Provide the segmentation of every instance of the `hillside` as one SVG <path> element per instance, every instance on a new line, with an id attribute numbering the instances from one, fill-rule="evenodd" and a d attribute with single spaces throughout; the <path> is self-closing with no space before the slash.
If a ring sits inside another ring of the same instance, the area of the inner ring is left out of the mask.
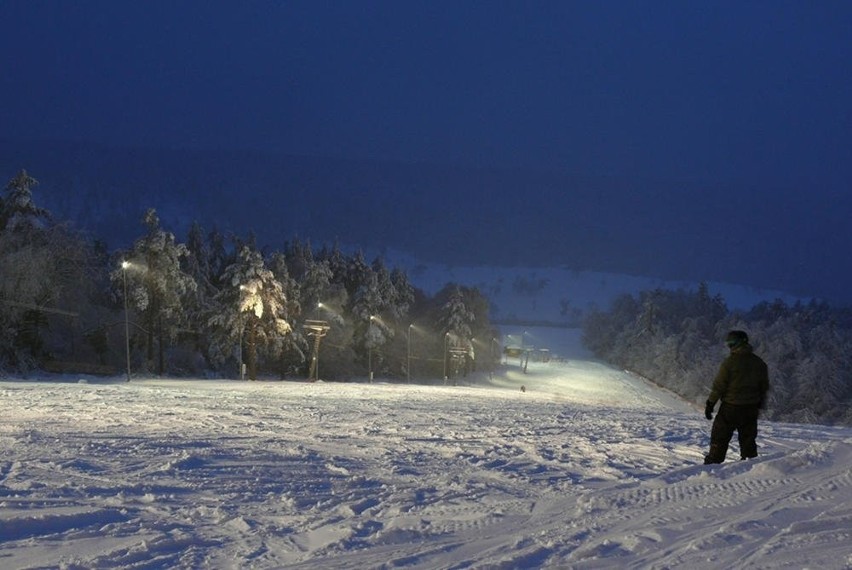
<path id="1" fill-rule="evenodd" d="M 391 263 L 406 270 L 413 284 L 432 295 L 449 281 L 477 288 L 490 300 L 492 320 L 504 328 L 537 324 L 576 327 L 589 312 L 595 310 L 607 310 L 616 298 L 625 294 L 636 295 L 641 292 L 659 289 L 695 291 L 698 283 L 595 271 L 580 271 L 562 267 L 488 266 L 469 266 L 428 263 L 404 254 L 390 251 L 384 254 Z M 710 295 L 720 295 L 731 310 L 747 310 L 761 302 L 779 299 L 790 305 L 810 300 L 782 291 L 721 282 L 708 282 Z"/>

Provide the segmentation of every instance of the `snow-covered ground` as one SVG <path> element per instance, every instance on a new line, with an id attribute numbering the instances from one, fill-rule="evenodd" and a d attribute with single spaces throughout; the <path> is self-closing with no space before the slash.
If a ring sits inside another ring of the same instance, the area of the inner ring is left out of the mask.
<path id="1" fill-rule="evenodd" d="M 567 358 L 564 362 L 530 363 L 526 374 L 510 359 L 490 377 L 484 371 L 453 386 L 422 386 L 388 383 L 322 383 L 135 379 L 130 383 L 67 379 L 0 382 L 0 568 L 131 569 L 178 568 L 655 568 L 852 568 L 852 430 L 762 422 L 759 459 L 739 463 L 735 444 L 725 465 L 701 466 L 710 425 L 698 410 L 636 377 L 592 361 L 577 345 L 577 332 L 548 329 L 529 332 Z"/>

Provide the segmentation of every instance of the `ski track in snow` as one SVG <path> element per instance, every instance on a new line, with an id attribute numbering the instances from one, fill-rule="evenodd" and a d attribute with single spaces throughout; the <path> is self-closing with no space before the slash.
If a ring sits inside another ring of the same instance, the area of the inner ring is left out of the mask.
<path id="1" fill-rule="evenodd" d="M 740 463 L 735 442 L 725 465 L 701 466 L 710 427 L 699 411 L 634 376 L 591 362 L 532 364 L 527 375 L 510 363 L 488 385 L 483 374 L 458 387 L 387 384 L 144 380 L 125 384 L 0 382 L 0 568 L 136 568 L 611 568 L 852 568 L 852 429 L 761 423 L 760 458 Z"/>

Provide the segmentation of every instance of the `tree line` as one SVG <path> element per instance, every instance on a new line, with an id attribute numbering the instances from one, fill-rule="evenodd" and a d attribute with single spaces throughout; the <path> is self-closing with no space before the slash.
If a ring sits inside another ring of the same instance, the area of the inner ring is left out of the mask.
<path id="1" fill-rule="evenodd" d="M 584 320 L 583 341 L 596 356 L 613 364 L 635 372 L 693 402 L 703 404 L 719 366 L 727 351 L 722 341 L 729 330 L 737 329 L 746 330 L 756 351 L 769 365 L 771 387 L 764 415 L 769 419 L 782 422 L 852 425 L 852 311 L 847 308 L 833 308 L 823 302 L 814 301 L 789 305 L 779 300 L 761 303 L 746 311 L 730 311 L 721 296 L 710 296 L 706 284 L 701 284 L 696 291 L 658 289 L 618 298 L 609 310 L 592 313 Z"/>
<path id="2" fill-rule="evenodd" d="M 163 227 L 155 209 L 149 209 L 142 219 L 140 235 L 129 248 L 110 251 L 104 241 L 86 235 L 37 206 L 32 194 L 38 182 L 23 170 L 10 180 L 0 201 L 0 371 L 23 374 L 39 370 L 140 374 L 264 378 L 318 378 L 340 380 L 366 376 L 417 381 L 452 380 L 476 367 L 492 366 L 499 356 L 493 352 L 491 340 L 498 334 L 489 321 L 489 300 L 477 289 L 450 282 L 431 297 L 411 284 L 404 270 L 388 267 L 380 256 L 368 263 L 362 252 L 344 253 L 336 243 L 315 250 L 308 241 L 293 239 L 278 249 L 258 246 L 255 236 L 228 234 L 193 223 L 184 242 Z"/>

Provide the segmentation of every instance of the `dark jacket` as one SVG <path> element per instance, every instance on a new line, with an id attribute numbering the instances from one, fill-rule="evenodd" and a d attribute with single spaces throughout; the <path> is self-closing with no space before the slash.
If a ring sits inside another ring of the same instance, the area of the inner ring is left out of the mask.
<path id="1" fill-rule="evenodd" d="M 726 403 L 737 405 L 762 405 L 769 387 L 768 368 L 765 362 L 753 352 L 752 346 L 745 344 L 732 349 L 730 354 L 722 363 L 714 381 L 708 401 L 714 404 L 720 399 Z"/>

